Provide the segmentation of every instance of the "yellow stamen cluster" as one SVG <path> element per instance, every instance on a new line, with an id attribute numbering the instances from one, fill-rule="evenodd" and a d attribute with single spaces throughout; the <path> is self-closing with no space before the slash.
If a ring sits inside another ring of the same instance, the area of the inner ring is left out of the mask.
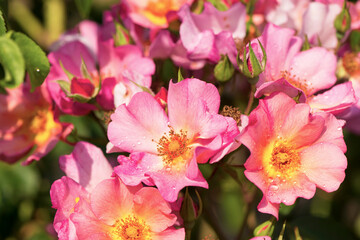
<path id="1" fill-rule="evenodd" d="M 190 149 L 189 144 L 190 141 L 188 140 L 186 131 L 180 130 L 180 133 L 175 133 L 174 129 L 170 128 L 169 134 L 164 134 L 158 142 L 158 148 L 157 146 L 158 155 L 162 157 L 165 165 L 169 167 L 173 167 L 180 164 L 187 161 L 188 154 Z"/>
<path id="2" fill-rule="evenodd" d="M 34 138 L 34 140 L 33 140 L 36 145 L 40 146 L 46 143 L 52 135 L 52 131 L 56 131 L 56 128 L 61 128 L 60 123 L 55 123 L 54 118 L 53 112 L 47 109 L 43 109 L 38 111 L 37 111 L 35 116 L 32 119 L 29 124 L 29 129 L 32 134 L 33 134 Z"/>
<path id="3" fill-rule="evenodd" d="M 161 25 L 166 23 L 167 22 L 166 15 L 169 11 L 175 10 L 179 10 L 177 5 L 175 5 L 175 1 L 171 0 L 150 0 L 145 8 L 143 13 L 153 24 L 157 25 Z"/>
<path id="4" fill-rule="evenodd" d="M 113 240 L 151 240 L 151 234 L 149 226 L 148 226 L 144 220 L 140 219 L 135 216 L 131 215 L 130 215 L 126 217 L 116 221 L 116 222 L 112 227 L 110 232 L 111 238 Z"/>
<path id="5" fill-rule="evenodd" d="M 290 180 L 294 176 L 295 176 L 299 169 L 301 164 L 300 156 L 297 150 L 290 144 L 285 141 L 279 141 L 269 148 L 269 153 L 265 158 L 265 166 L 266 172 L 269 178 L 274 179 L 272 178 L 277 178 L 283 180 Z"/>

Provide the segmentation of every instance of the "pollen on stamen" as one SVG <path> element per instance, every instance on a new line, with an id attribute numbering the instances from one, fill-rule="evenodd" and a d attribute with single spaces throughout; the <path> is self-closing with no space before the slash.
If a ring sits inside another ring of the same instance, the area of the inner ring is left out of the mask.
<path id="1" fill-rule="evenodd" d="M 241 113 L 239 109 L 239 108 L 234 107 L 226 105 L 225 105 L 220 113 L 222 115 L 226 117 L 229 117 L 233 118 L 236 122 L 238 126 L 241 125 Z"/>
<path id="2" fill-rule="evenodd" d="M 280 178 L 283 180 L 287 179 L 291 179 L 292 177 L 297 171 L 300 167 L 300 158 L 299 154 L 296 149 L 289 144 L 282 142 L 278 143 L 276 143 L 272 151 L 271 156 L 270 162 L 272 175 L 274 175 L 278 178 Z"/>
<path id="3" fill-rule="evenodd" d="M 146 223 L 146 222 L 141 219 L 140 219 L 135 216 L 131 215 L 124 218 L 117 220 L 115 223 L 112 227 L 110 232 L 111 238 L 113 240 L 122 240 L 126 239 L 133 240 L 151 240 L 151 235 L 150 228 Z"/>
<path id="4" fill-rule="evenodd" d="M 343 65 L 347 73 L 351 75 L 351 76 L 360 75 L 360 57 L 355 53 L 345 53 L 342 60 Z"/>
<path id="5" fill-rule="evenodd" d="M 297 88 L 300 89 L 307 95 L 310 90 L 312 90 L 311 83 L 310 83 L 305 79 L 301 79 L 295 75 L 293 75 L 289 72 L 285 70 L 286 71 L 281 71 L 281 77 L 285 78 L 288 82 Z"/>
<path id="6" fill-rule="evenodd" d="M 163 159 L 164 164 L 169 167 L 173 167 L 174 165 L 178 164 L 178 162 L 173 160 L 180 158 L 178 157 L 186 157 L 185 155 L 187 154 L 190 149 L 189 144 L 189 140 L 187 137 L 187 132 L 183 130 L 180 130 L 180 133 L 176 133 L 173 128 L 172 129 L 169 125 L 170 130 L 168 134 L 165 133 L 160 139 L 157 143 L 158 144 L 157 149 L 158 155 L 162 157 Z"/>

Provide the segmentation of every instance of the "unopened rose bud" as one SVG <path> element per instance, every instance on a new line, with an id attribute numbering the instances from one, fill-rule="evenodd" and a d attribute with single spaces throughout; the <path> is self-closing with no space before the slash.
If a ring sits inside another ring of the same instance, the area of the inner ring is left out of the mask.
<path id="1" fill-rule="evenodd" d="M 116 31 L 114 35 L 114 44 L 116 47 L 119 46 L 130 44 L 132 43 L 130 35 L 127 29 L 121 24 L 117 22 L 115 22 L 115 27 Z"/>
<path id="2" fill-rule="evenodd" d="M 350 29 L 351 19 L 349 11 L 347 7 L 346 6 L 346 1 L 344 1 L 344 4 L 342 10 L 337 16 L 335 19 L 334 24 L 334 26 L 337 32 L 337 35 L 338 39 L 342 39 L 346 31 Z"/>
<path id="3" fill-rule="evenodd" d="M 199 211 L 196 210 L 195 205 L 189 193 L 188 192 L 188 188 L 186 188 L 185 194 L 180 211 L 180 214 L 183 220 L 184 226 L 186 233 L 186 239 L 190 239 L 191 233 L 191 231 L 195 225 L 197 219 L 201 213 L 202 209 L 202 203 L 199 195 L 197 193 L 197 196 L 199 200 Z"/>
<path id="4" fill-rule="evenodd" d="M 260 48 L 261 46 L 262 53 L 262 57 L 258 57 L 255 53 L 251 45 L 251 44 L 252 43 L 248 44 L 249 54 L 247 52 L 247 47 L 244 48 L 244 57 L 245 61 L 242 61 L 238 55 L 238 59 L 237 57 L 239 68 L 244 75 L 249 78 L 249 82 L 252 84 L 256 84 L 257 80 L 258 82 L 258 77 L 265 69 L 267 58 L 265 50 L 262 45 L 260 41 L 258 41 Z M 260 60 L 258 59 L 261 58 Z"/>
<path id="5" fill-rule="evenodd" d="M 229 80 L 230 80 L 233 75 L 235 70 L 233 65 L 229 59 L 227 55 L 223 55 L 221 59 L 216 65 L 214 69 L 214 75 L 217 80 L 221 82 L 225 82 Z"/>
<path id="6" fill-rule="evenodd" d="M 274 221 L 269 220 L 265 222 L 256 227 L 254 231 L 254 236 L 271 236 L 274 230 Z"/>

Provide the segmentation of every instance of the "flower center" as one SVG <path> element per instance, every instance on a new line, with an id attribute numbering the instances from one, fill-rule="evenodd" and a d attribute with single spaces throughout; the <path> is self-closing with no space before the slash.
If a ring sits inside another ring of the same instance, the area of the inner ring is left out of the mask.
<path id="1" fill-rule="evenodd" d="M 31 132 L 35 135 L 33 140 L 36 145 L 41 146 L 45 144 L 49 139 L 52 135 L 52 134 L 57 128 L 61 128 L 61 127 L 60 123 L 55 123 L 53 114 L 50 110 L 46 109 L 43 109 L 38 111 L 29 124 L 30 124 L 29 128 Z"/>
<path id="2" fill-rule="evenodd" d="M 301 79 L 295 75 L 293 75 L 289 72 L 285 70 L 286 71 L 281 71 L 281 77 L 285 78 L 290 84 L 297 88 L 301 90 L 308 96 L 308 92 L 312 89 L 311 84 L 305 79 Z"/>
<path id="3" fill-rule="evenodd" d="M 158 155 L 162 157 L 165 167 L 169 167 L 171 168 L 175 167 L 179 168 L 183 168 L 184 164 L 186 164 L 188 159 L 191 157 L 190 147 L 189 146 L 190 142 L 187 136 L 186 131 L 180 130 L 180 133 L 176 133 L 170 126 L 170 130 L 168 134 L 165 133 L 160 139 L 157 147 Z"/>
<path id="4" fill-rule="evenodd" d="M 153 1 L 149 1 L 145 9 L 144 14 L 151 22 L 157 25 L 161 25 L 166 24 L 167 21 L 166 16 L 167 13 L 172 10 L 177 10 L 175 5 L 174 7 L 174 5 L 172 0 L 151 0 Z"/>
<path id="5" fill-rule="evenodd" d="M 281 141 L 275 143 L 272 148 L 270 148 L 271 153 L 269 155 L 265 164 L 266 173 L 270 179 L 277 178 L 281 180 L 288 180 L 292 178 L 296 174 L 300 167 L 300 157 L 298 151 L 290 144 L 285 141 Z"/>
<path id="6" fill-rule="evenodd" d="M 343 57 L 343 65 L 347 73 L 351 75 L 352 76 L 360 75 L 360 57 L 355 53 L 345 53 Z"/>
<path id="7" fill-rule="evenodd" d="M 151 240 L 151 235 L 149 226 L 143 220 L 136 217 L 132 215 L 126 217 L 116 221 L 116 222 L 112 227 L 111 232 L 110 230 L 111 239 L 114 240 Z"/>

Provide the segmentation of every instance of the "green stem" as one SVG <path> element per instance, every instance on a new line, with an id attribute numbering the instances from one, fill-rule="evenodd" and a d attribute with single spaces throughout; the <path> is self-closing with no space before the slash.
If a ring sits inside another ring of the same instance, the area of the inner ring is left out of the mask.
<path id="1" fill-rule="evenodd" d="M 249 115 L 250 112 L 254 101 L 254 96 L 256 88 L 255 84 L 252 84 L 251 86 L 251 90 L 249 98 L 248 104 L 244 112 L 245 115 Z"/>
<path id="2" fill-rule="evenodd" d="M 96 115 L 93 111 L 92 111 L 90 115 L 98 124 L 102 130 L 105 136 L 107 136 L 107 130 L 103 123 Z"/>

